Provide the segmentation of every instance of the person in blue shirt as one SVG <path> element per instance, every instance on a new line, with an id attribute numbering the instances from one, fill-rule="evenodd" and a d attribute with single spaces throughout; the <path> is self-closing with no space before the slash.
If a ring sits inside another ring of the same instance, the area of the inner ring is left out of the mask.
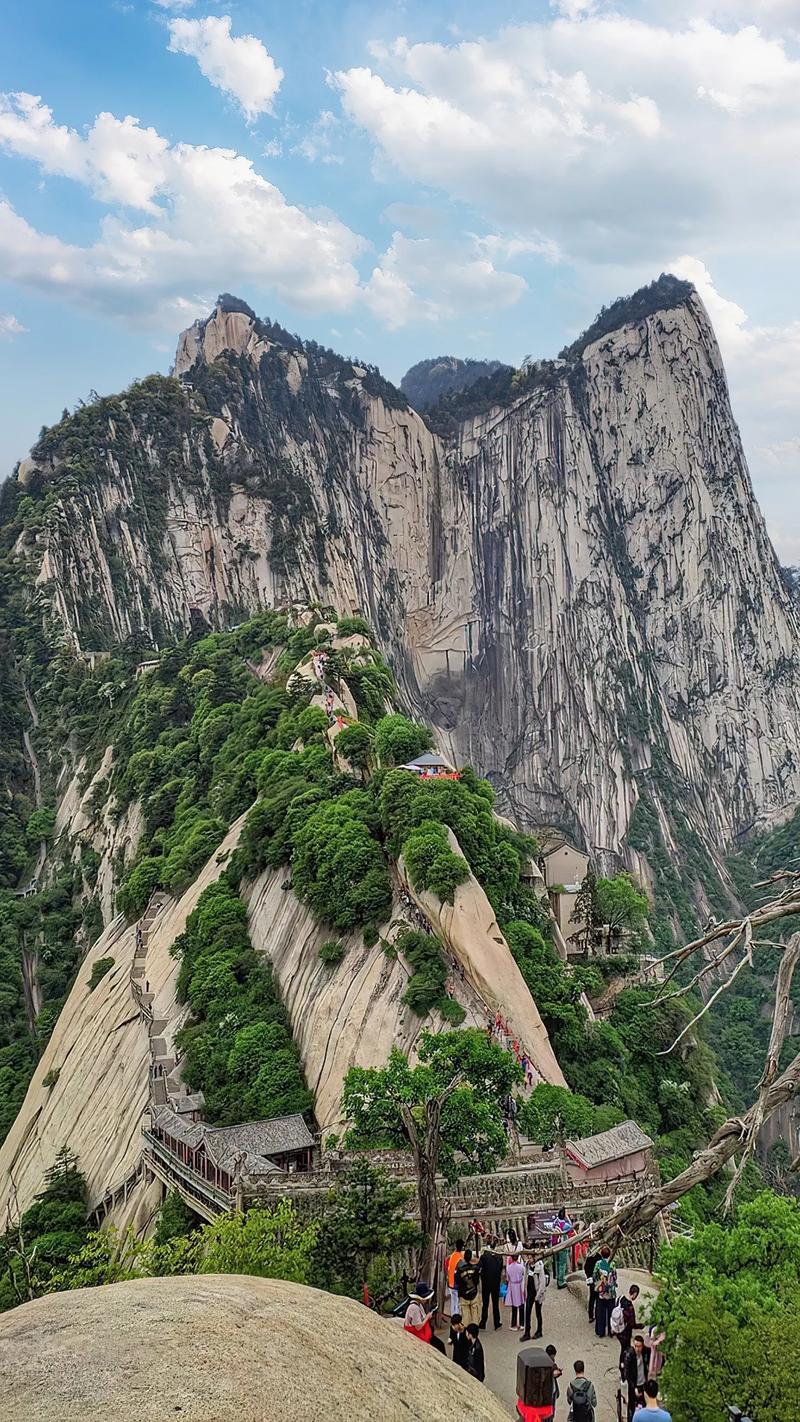
<path id="1" fill-rule="evenodd" d="M 644 1403 L 634 1411 L 632 1422 L 672 1422 L 671 1414 L 659 1405 L 658 1398 L 658 1383 L 656 1379 L 648 1379 L 644 1384 Z"/>

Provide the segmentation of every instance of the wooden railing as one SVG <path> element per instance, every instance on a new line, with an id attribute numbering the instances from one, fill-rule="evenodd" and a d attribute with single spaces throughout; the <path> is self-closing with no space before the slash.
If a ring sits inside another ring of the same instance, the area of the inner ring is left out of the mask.
<path id="1" fill-rule="evenodd" d="M 188 1205 L 207 1220 L 212 1220 L 220 1214 L 232 1211 L 236 1202 L 235 1194 L 215 1185 L 183 1162 L 164 1145 L 152 1132 L 145 1129 L 143 1133 L 144 1141 L 144 1157 L 151 1170 L 170 1188 L 175 1189 Z"/>

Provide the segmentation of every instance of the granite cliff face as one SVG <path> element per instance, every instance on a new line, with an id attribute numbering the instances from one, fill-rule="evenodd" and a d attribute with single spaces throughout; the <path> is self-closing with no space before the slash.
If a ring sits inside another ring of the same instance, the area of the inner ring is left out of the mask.
<path id="1" fill-rule="evenodd" d="M 558 824 L 609 863 L 620 853 L 647 873 L 647 861 L 676 847 L 718 860 L 738 834 L 788 812 L 800 792 L 800 677 L 797 618 L 753 496 L 716 342 L 701 300 L 690 290 L 550 361 L 512 377 L 500 368 L 505 395 L 464 398 L 441 436 L 374 369 L 353 365 L 254 316 L 242 303 L 223 298 L 211 317 L 180 337 L 174 380 L 148 380 L 49 431 L 18 471 L 26 492 L 49 490 L 47 518 L 17 543 L 47 604 L 82 650 L 100 649 L 130 635 L 162 642 L 200 617 L 223 626 L 264 605 L 314 600 L 368 616 L 394 666 L 406 702 L 433 724 L 443 748 L 490 776 L 508 810 L 520 824 Z"/>

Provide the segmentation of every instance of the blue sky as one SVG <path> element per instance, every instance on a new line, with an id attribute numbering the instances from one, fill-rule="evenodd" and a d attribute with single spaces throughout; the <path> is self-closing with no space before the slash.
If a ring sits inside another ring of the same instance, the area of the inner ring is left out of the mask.
<path id="1" fill-rule="evenodd" d="M 800 286 L 796 271 L 800 214 L 800 6 L 797 0 L 643 0 L 630 5 L 578 0 L 517 4 L 363 3 L 359 0 L 297 0 L 290 5 L 169 0 L 26 0 L 6 21 L 0 71 L 0 365 L 3 392 L 0 473 L 9 472 L 40 429 L 92 389 L 111 392 L 152 369 L 169 369 L 177 333 L 227 288 L 300 333 L 377 363 L 395 380 L 421 356 L 448 352 L 504 358 L 552 355 L 593 317 L 599 306 L 669 268 L 695 279 L 718 331 L 758 495 L 783 561 L 800 561 Z"/>

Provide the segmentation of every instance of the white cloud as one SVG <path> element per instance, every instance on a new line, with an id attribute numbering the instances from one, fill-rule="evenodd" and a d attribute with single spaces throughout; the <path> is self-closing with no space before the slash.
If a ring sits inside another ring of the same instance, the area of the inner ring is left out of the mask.
<path id="1" fill-rule="evenodd" d="M 7 313 L 0 313 L 0 339 L 10 340 L 17 336 L 26 332 L 27 328 L 24 327 L 13 314 Z"/>
<path id="2" fill-rule="evenodd" d="M 800 233 L 800 185 L 787 181 L 800 147 L 800 63 L 781 39 L 764 35 L 752 24 L 731 30 L 699 18 L 673 27 L 613 13 L 581 13 L 568 19 L 562 13 L 546 22 L 518 25 L 491 38 L 448 44 L 411 44 L 404 39 L 373 48 L 375 67 L 349 68 L 333 76 L 346 115 L 371 136 L 384 167 L 481 211 L 492 225 L 550 238 L 568 260 L 597 263 L 645 261 L 658 270 L 676 250 L 704 247 L 742 251 L 755 242 L 766 249 L 795 250 Z"/>
<path id="3" fill-rule="evenodd" d="M 719 293 L 705 264 L 696 257 L 684 256 L 669 264 L 672 270 L 694 283 L 708 311 L 719 342 L 731 387 L 734 410 L 742 433 L 756 487 L 775 545 L 783 561 L 800 562 L 800 516 L 795 499 L 787 501 L 786 488 L 800 485 L 800 415 L 796 393 L 800 387 L 800 320 L 780 326 L 761 326 L 750 321 L 742 307 Z"/>
<path id="4" fill-rule="evenodd" d="M 326 164 L 339 164 L 343 162 L 342 156 L 334 150 L 333 146 L 337 139 L 341 126 L 341 120 L 329 110 L 322 110 L 315 122 L 292 151 L 312 162 L 319 161 Z"/>
<path id="5" fill-rule="evenodd" d="M 271 113 L 274 99 L 280 87 L 284 75 L 260 40 L 252 35 L 232 37 L 230 16 L 210 17 L 199 19 L 175 19 L 170 22 L 170 51 L 195 58 L 202 73 L 213 85 L 236 99 L 249 123 L 263 113 Z"/>
<path id="6" fill-rule="evenodd" d="M 172 10 L 180 10 L 190 8 L 195 0 L 153 0 L 153 3 L 163 9 Z"/>
<path id="7" fill-rule="evenodd" d="M 148 211 L 155 211 L 154 198 L 166 181 L 168 143 L 153 128 L 141 128 L 138 119 L 128 116 L 121 120 L 108 113 L 100 113 L 84 138 L 76 131 L 54 123 L 51 109 L 36 96 L 19 93 L 0 96 L 0 146 L 18 155 L 38 162 L 46 173 L 68 177 L 84 183 L 102 201 L 119 203 Z"/>
<path id="8" fill-rule="evenodd" d="M 361 239 L 331 214 L 309 213 L 287 201 L 281 191 L 256 171 L 251 161 L 231 150 L 169 143 L 152 129 L 142 129 L 136 119 L 100 115 L 85 135 L 57 125 L 49 108 L 31 96 L 19 95 L 0 104 L 0 146 L 37 162 L 45 173 L 63 175 L 84 184 L 101 201 L 138 209 L 137 218 L 110 210 L 102 220 L 95 242 L 82 247 L 34 229 L 7 203 L 0 204 L 0 267 L 7 279 L 127 318 L 171 328 L 221 290 L 247 283 L 277 294 L 297 306 L 312 310 L 349 308 L 359 297 L 359 276 L 353 261 L 364 247 Z"/>
<path id="9" fill-rule="evenodd" d="M 413 320 L 437 321 L 483 310 L 493 310 L 513 305 L 527 290 L 525 279 L 516 273 L 496 269 L 490 255 L 492 238 L 456 242 L 427 238 L 413 239 L 395 231 L 390 245 L 374 269 L 367 285 L 367 299 L 374 313 L 390 327 L 397 328 Z"/>

